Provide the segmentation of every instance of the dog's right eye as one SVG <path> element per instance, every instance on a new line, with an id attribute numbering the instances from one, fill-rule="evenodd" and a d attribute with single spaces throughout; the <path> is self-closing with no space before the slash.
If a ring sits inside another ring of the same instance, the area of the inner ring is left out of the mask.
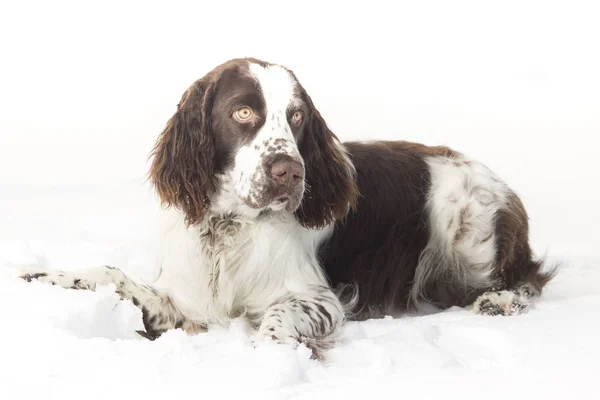
<path id="1" fill-rule="evenodd" d="M 234 116 L 238 121 L 242 122 L 246 122 L 250 121 L 253 115 L 253 112 L 251 108 L 247 107 L 243 107 L 235 111 Z"/>

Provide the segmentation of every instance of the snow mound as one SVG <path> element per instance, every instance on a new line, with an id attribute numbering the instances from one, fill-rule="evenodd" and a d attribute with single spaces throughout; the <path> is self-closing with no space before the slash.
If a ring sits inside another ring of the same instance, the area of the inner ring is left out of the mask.
<path id="1" fill-rule="evenodd" d="M 595 284 L 600 278 L 600 262 L 592 260 L 567 261 L 540 301 L 525 314 L 515 317 L 482 317 L 457 308 L 429 315 L 348 323 L 344 328 L 342 343 L 330 352 L 325 362 L 311 360 L 309 350 L 301 345 L 298 349 L 267 343 L 254 348 L 249 343 L 250 327 L 242 320 L 235 320 L 229 328 L 211 327 L 207 333 L 190 336 L 181 331 L 170 331 L 154 342 L 137 337 L 134 330 L 142 328 L 140 311 L 128 301 L 120 301 L 111 286 L 100 287 L 97 292 L 66 290 L 36 282 L 28 283 L 15 277 L 12 268 L 4 268 L 0 281 L 0 301 L 3 306 L 3 339 L 0 344 L 4 367 L 0 380 L 3 391 L 20 393 L 19 397 L 40 396 L 65 399 L 85 397 L 100 398 L 129 395 L 151 398 L 179 395 L 203 397 L 210 393 L 227 398 L 241 396 L 253 398 L 325 398 L 336 395 L 354 398 L 378 395 L 406 395 L 430 398 L 449 395 L 464 398 L 501 398 L 510 393 L 519 397 L 549 395 L 553 398 L 565 393 L 575 397 L 593 389 L 600 353 L 597 336 L 599 326 L 600 290 Z"/>

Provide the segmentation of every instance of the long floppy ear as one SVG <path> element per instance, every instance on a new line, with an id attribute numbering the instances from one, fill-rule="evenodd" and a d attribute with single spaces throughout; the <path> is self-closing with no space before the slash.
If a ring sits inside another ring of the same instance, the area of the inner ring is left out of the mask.
<path id="1" fill-rule="evenodd" d="M 344 148 L 336 136 L 329 128 L 319 112 L 314 106 L 311 99 L 307 95 L 311 111 L 310 120 L 307 124 L 300 142 L 299 149 L 305 164 L 305 177 L 307 189 L 299 209 L 295 212 L 297 219 L 304 227 L 318 229 L 336 221 L 345 217 L 350 208 L 355 208 L 358 195 L 358 189 L 355 178 L 355 169 Z"/>
<path id="2" fill-rule="evenodd" d="M 182 97 L 175 113 L 168 122 L 165 128 L 158 138 L 150 156 L 153 158 L 149 173 L 149 178 L 160 199 L 162 205 L 168 207 L 174 206 L 182 210 L 186 216 L 186 221 L 188 225 L 199 223 L 210 207 L 210 197 L 216 190 L 214 141 L 210 125 L 210 116 L 215 85 L 206 79 L 202 79 L 195 82 Z"/>

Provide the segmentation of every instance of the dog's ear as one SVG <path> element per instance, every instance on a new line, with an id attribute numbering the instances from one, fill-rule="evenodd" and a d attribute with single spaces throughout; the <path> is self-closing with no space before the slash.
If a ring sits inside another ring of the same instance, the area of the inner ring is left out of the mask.
<path id="1" fill-rule="evenodd" d="M 318 229 L 346 216 L 350 208 L 354 208 L 356 204 L 358 195 L 358 189 L 355 178 L 355 169 L 345 149 L 336 136 L 330 129 L 308 95 L 307 95 L 310 111 L 309 120 L 306 125 L 299 145 L 299 149 L 305 163 L 305 179 L 307 189 L 300 206 L 296 213 L 297 220 L 305 227 Z"/>
<path id="2" fill-rule="evenodd" d="M 214 138 L 211 131 L 210 118 L 216 84 L 210 78 L 206 77 L 195 82 L 183 95 L 175 113 L 167 123 L 165 128 L 158 138 L 151 154 L 152 161 L 149 173 L 149 178 L 158 195 L 162 205 L 168 207 L 177 207 L 185 213 L 187 225 L 200 223 L 210 207 L 210 197 L 215 192 L 217 185 L 215 174 L 215 157 Z"/>

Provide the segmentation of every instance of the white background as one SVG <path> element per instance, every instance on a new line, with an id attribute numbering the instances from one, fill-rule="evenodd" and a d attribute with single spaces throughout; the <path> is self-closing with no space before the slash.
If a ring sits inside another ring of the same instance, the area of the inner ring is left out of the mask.
<path id="1" fill-rule="evenodd" d="M 142 2 L 120 1 L 69 1 L 3 2 L 0 11 L 0 188 L 3 192 L 15 185 L 102 184 L 108 181 L 142 179 L 146 171 L 146 157 L 184 90 L 195 80 L 228 58 L 252 56 L 292 67 L 332 127 L 342 139 L 400 139 L 447 145 L 481 160 L 503 177 L 523 198 L 531 216 L 533 240 L 537 250 L 582 255 L 596 254 L 600 214 L 598 202 L 600 171 L 596 155 L 600 122 L 600 17 L 594 2 L 512 1 L 327 2 L 197 1 Z"/>

